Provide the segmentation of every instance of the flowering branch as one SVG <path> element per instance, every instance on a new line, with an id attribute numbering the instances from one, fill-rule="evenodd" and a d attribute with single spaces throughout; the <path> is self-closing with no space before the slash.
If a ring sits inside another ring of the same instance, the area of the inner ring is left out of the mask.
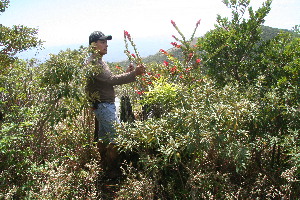
<path id="1" fill-rule="evenodd" d="M 195 28 L 191 37 L 189 41 L 186 41 L 185 37 L 184 36 L 176 24 L 172 19 L 171 22 L 171 23 L 173 26 L 177 31 L 182 38 L 182 40 L 173 35 L 172 36 L 176 41 L 181 42 L 182 45 L 179 45 L 175 42 L 170 43 L 175 47 L 180 48 L 181 48 L 183 52 L 185 61 L 185 63 L 187 66 L 189 62 L 196 59 L 195 65 L 197 65 L 200 63 L 200 59 L 195 58 L 195 49 L 191 44 L 193 40 L 197 29 L 200 24 L 201 20 L 198 20 L 196 24 Z"/>
<path id="2" fill-rule="evenodd" d="M 175 22 L 172 20 L 171 21 L 171 22 L 173 26 L 181 36 L 184 42 L 186 42 L 185 37 L 179 29 Z M 178 40 L 174 35 L 173 37 Z"/>
<path id="3" fill-rule="evenodd" d="M 124 52 L 127 56 L 130 61 L 133 62 L 138 65 L 144 65 L 141 57 L 131 36 L 128 32 L 124 30 L 124 36 L 125 48 Z M 138 95 L 143 95 L 143 94 L 145 91 L 147 86 L 145 83 L 145 79 L 150 77 L 147 77 L 148 73 L 144 74 L 143 78 L 139 77 L 137 77 L 137 80 L 134 87 L 135 90 Z M 134 51 L 134 53 L 131 53 L 129 50 L 129 42 L 132 47 L 133 47 Z"/>
<path id="4" fill-rule="evenodd" d="M 200 24 L 201 20 L 201 19 L 197 21 L 196 26 L 190 40 L 192 41 L 195 35 L 197 29 Z"/>
<path id="5" fill-rule="evenodd" d="M 124 51 L 127 56 L 129 60 L 137 64 L 143 64 L 142 60 L 138 51 L 137 50 L 136 46 L 132 39 L 131 35 L 126 31 L 124 29 L 124 38 L 125 46 L 126 50 Z M 134 53 L 131 53 L 128 48 L 128 41 L 129 41 L 134 50 Z"/>

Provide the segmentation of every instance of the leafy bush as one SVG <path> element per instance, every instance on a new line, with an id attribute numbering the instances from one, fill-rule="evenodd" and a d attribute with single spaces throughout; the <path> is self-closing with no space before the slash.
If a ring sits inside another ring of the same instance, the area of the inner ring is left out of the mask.
<path id="1" fill-rule="evenodd" d="M 195 58 L 202 56 L 200 66 L 197 59 L 194 60 L 195 65 L 186 60 L 176 58 L 166 51 L 160 50 L 169 60 L 159 65 L 150 65 L 151 76 L 163 76 L 159 83 L 154 81 L 142 89 L 146 91 L 142 97 L 142 103 L 159 103 L 167 107 L 164 113 L 157 118 L 150 118 L 145 121 L 132 124 L 125 123 L 120 126 L 118 132 L 120 136 L 118 141 L 124 151 L 136 151 L 140 157 L 139 169 L 147 174 L 151 183 L 155 188 L 157 198 L 184 199 L 204 199 L 208 198 L 221 199 L 244 198 L 288 198 L 295 197 L 299 191 L 299 170 L 298 163 L 299 157 L 297 153 L 299 144 L 299 104 L 298 49 L 299 44 L 298 39 L 288 34 L 281 34 L 267 42 L 262 42 L 259 36 L 261 24 L 265 16 L 269 11 L 271 2 L 267 1 L 255 14 L 249 7 L 250 21 L 241 20 L 239 15 L 244 13 L 249 4 L 245 1 L 231 1 L 226 4 L 233 8 L 233 18 L 231 22 L 226 19 L 218 18 L 221 26 L 207 34 L 204 38 L 199 39 L 197 46 L 190 55 Z M 181 47 L 192 45 L 188 41 L 175 39 L 185 44 L 176 46 L 188 55 L 188 50 Z M 177 85 L 180 89 L 180 95 L 173 99 L 171 93 L 177 90 Z M 132 175 L 132 181 L 137 181 L 136 177 Z M 174 85 L 172 90 L 168 90 L 170 85 Z M 173 26 L 179 31 L 178 27 L 172 22 Z M 235 43 L 240 40 L 240 44 Z"/>

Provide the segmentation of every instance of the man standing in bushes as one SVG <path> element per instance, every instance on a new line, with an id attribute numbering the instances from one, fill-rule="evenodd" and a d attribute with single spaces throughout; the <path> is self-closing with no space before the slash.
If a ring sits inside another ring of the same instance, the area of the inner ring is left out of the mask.
<path id="1" fill-rule="evenodd" d="M 107 41 L 112 39 L 112 36 L 106 35 L 99 31 L 94 31 L 89 37 L 89 45 L 91 46 L 93 53 L 88 59 L 88 63 L 97 66 L 97 71 L 88 79 L 86 89 L 89 100 L 93 103 L 94 111 L 98 124 L 98 133 L 95 134 L 95 139 L 98 140 L 98 147 L 100 152 L 104 170 L 107 170 L 107 176 L 110 178 L 117 178 L 120 174 L 120 169 L 118 163 L 119 156 L 115 142 L 115 134 L 114 123 L 119 122 L 116 116 L 115 95 L 114 86 L 117 85 L 127 84 L 136 80 L 136 76 L 141 75 L 145 72 L 145 67 L 142 65 L 138 65 L 135 69 L 132 63 L 124 74 L 113 75 L 107 63 L 103 61 L 103 57 L 107 52 L 108 45 Z"/>

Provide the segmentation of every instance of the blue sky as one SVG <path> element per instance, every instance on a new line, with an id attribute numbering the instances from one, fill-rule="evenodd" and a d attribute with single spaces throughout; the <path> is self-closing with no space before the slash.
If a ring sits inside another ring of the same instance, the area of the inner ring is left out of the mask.
<path id="1" fill-rule="evenodd" d="M 75 48 L 80 45 L 87 45 L 89 34 L 96 29 L 102 31 L 106 34 L 111 34 L 114 40 L 110 41 L 109 54 L 106 56 L 108 61 L 122 60 L 126 57 L 121 55 L 124 49 L 123 34 L 124 30 L 128 31 L 132 36 L 141 52 L 144 56 L 155 53 L 161 48 L 171 48 L 172 36 L 177 34 L 169 21 L 174 20 L 181 30 L 186 36 L 190 36 L 194 28 L 197 21 L 201 18 L 201 24 L 198 29 L 196 36 L 201 36 L 206 32 L 214 27 L 217 14 L 230 17 L 230 10 L 219 0 L 125 0 L 46 0 L 11 0 L 10 6 L 5 12 L 0 15 L 1 23 L 6 26 L 16 25 L 20 24 L 39 29 L 39 38 L 46 42 L 44 44 L 45 50 L 49 53 L 56 53 L 60 50 L 68 47 Z M 297 24 L 300 24 L 300 0 L 273 0 L 272 9 L 266 19 L 265 25 L 278 28 L 291 29 Z M 261 6 L 264 0 L 252 0 L 250 5 L 253 6 L 254 10 Z"/>

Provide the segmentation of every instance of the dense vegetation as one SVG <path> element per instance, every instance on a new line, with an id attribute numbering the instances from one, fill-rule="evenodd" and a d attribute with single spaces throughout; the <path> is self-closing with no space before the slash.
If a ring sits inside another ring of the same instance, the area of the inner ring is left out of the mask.
<path id="1" fill-rule="evenodd" d="M 133 163 L 124 164 L 124 174 L 126 178 L 120 182 L 120 186 L 114 195 L 114 199 L 297 199 L 300 192 L 300 142 L 299 138 L 300 122 L 300 39 L 296 36 L 297 28 L 293 29 L 295 33 L 281 32 L 267 39 L 261 38 L 263 20 L 270 10 L 271 1 L 267 0 L 257 11 L 252 10 L 248 0 L 231 1 L 223 1 L 232 12 L 231 19 L 218 16 L 216 27 L 194 43 L 194 34 L 188 39 L 181 33 L 179 27 L 172 21 L 178 36 L 174 36 L 174 47 L 180 49 L 180 55 L 174 56 L 171 51 L 160 50 L 165 59 L 163 62 L 147 63 L 147 73 L 135 83 L 119 88 L 118 95 L 130 97 L 135 118 L 135 122 L 127 122 L 117 127 L 120 150 L 129 155 L 136 155 L 139 159 Z M 42 63 L 34 59 L 26 61 L 15 58 L 16 53 L 42 44 L 36 37 L 36 30 L 21 26 L 11 28 L 1 26 L 0 101 L 1 114 L 0 153 L 0 199 L 99 199 L 108 197 L 99 185 L 103 181 L 103 172 L 99 164 L 100 158 L 96 145 L 93 141 L 94 118 L 84 92 L 85 77 L 94 71 L 93 67 L 84 64 L 89 50 L 83 47 L 76 50 L 67 50 L 51 56 L 46 62 Z M 127 52 L 131 61 L 141 62 L 132 38 L 129 39 L 135 50 L 133 54 Z M 1 0 L 0 11 L 4 12 L 10 1 Z M 112 66 L 118 72 L 123 70 L 121 66 Z M 242 17 L 249 12 L 249 20 Z M 195 32 L 199 25 L 197 21 Z"/>

